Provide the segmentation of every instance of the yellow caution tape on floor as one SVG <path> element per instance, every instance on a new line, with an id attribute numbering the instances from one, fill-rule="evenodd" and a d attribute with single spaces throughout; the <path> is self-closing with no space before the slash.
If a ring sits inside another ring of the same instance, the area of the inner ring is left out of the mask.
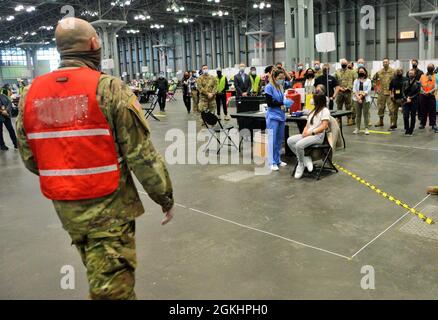
<path id="1" fill-rule="evenodd" d="M 370 133 L 383 134 L 387 135 L 391 135 L 392 133 L 393 132 L 383 131 L 369 130 Z"/>
<path id="2" fill-rule="evenodd" d="M 410 213 L 415 215 L 422 220 L 428 224 L 434 224 L 434 221 L 419 211 L 391 195 L 381 190 L 377 187 L 373 185 L 357 175 L 346 169 L 342 167 L 337 164 L 334 164 L 337 169 L 345 173 L 357 181 L 369 188 L 375 192 L 379 195 L 389 200 L 399 206 L 409 211 Z"/>

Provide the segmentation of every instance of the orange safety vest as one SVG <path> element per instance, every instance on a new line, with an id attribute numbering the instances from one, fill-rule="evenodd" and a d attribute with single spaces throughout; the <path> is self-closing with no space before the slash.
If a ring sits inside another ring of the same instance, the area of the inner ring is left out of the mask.
<path id="1" fill-rule="evenodd" d="M 432 76 L 425 74 L 423 74 L 420 79 L 420 82 L 424 91 L 427 93 L 428 93 L 434 89 L 436 84 L 436 74 L 433 74 Z M 431 80 L 429 80 L 429 78 L 430 76 Z"/>
<path id="2" fill-rule="evenodd" d="M 110 126 L 98 104 L 96 97 L 97 87 L 101 73 L 87 68 L 58 70 L 37 78 L 33 82 L 27 95 L 23 115 L 24 127 L 29 145 L 36 161 L 39 172 L 41 192 L 48 198 L 52 200 L 78 200 L 98 198 L 111 194 L 118 188 L 120 177 L 120 170 L 114 138 Z"/>

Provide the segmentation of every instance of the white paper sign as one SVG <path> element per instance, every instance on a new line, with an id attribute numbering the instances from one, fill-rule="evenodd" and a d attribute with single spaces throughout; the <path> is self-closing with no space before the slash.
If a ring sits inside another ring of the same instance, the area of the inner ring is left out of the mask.
<path id="1" fill-rule="evenodd" d="M 142 73 L 145 73 L 149 72 L 149 67 L 147 66 L 142 66 Z"/>
<path id="2" fill-rule="evenodd" d="M 335 35 L 333 32 L 329 32 L 325 33 L 315 34 L 315 42 L 316 48 L 318 52 L 331 52 L 336 50 L 336 46 Z"/>
<path id="3" fill-rule="evenodd" d="M 103 59 L 102 62 L 102 68 L 103 70 L 107 70 L 114 69 L 114 60 L 112 59 Z"/>

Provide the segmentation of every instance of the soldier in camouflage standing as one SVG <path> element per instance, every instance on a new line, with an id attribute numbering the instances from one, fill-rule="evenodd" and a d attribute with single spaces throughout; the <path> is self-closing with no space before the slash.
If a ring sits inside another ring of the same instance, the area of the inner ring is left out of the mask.
<path id="1" fill-rule="evenodd" d="M 197 81 L 197 85 L 199 92 L 199 111 L 202 112 L 207 111 L 214 113 L 216 106 L 216 102 L 215 98 L 217 91 L 217 81 L 215 76 L 209 75 L 208 65 L 202 65 L 202 74 Z"/>
<path id="2" fill-rule="evenodd" d="M 17 123 L 20 153 L 26 167 L 39 177 L 42 193 L 52 201 L 64 228 L 69 234 L 80 254 L 87 271 L 90 299 L 135 299 L 135 270 L 137 266 L 135 244 L 135 218 L 143 214 L 144 209 L 130 171 L 132 170 L 147 193 L 161 207 L 165 217 L 162 221 L 163 226 L 172 219 L 174 202 L 171 182 L 164 161 L 151 142 L 150 131 L 135 95 L 120 79 L 97 72 L 102 57 L 100 40 L 94 28 L 86 21 L 74 18 L 67 18 L 59 22 L 55 32 L 57 48 L 61 56 L 60 69 L 35 79 L 30 87 L 25 89 L 20 104 L 20 113 Z"/>
<path id="3" fill-rule="evenodd" d="M 387 104 L 389 110 L 393 110 L 390 92 L 390 84 L 392 79 L 394 78 L 395 72 L 390 66 L 390 62 L 388 58 L 383 59 L 383 68 L 374 75 L 373 79 L 374 85 L 378 81 L 380 82 L 380 86 L 379 86 L 377 103 L 378 105 L 378 112 L 379 120 L 374 127 L 384 127 L 384 115 Z"/>
<path id="4" fill-rule="evenodd" d="M 338 94 L 337 92 L 336 98 L 337 110 L 343 110 L 343 106 L 345 105 L 345 110 L 350 111 L 351 109 L 353 113 L 351 116 L 348 116 L 348 126 L 354 125 L 356 117 L 354 105 L 352 110 L 352 96 L 353 84 L 356 77 L 354 71 L 347 68 L 348 66 L 348 61 L 345 59 L 341 59 L 340 61 L 342 69 L 337 70 L 335 77 L 339 85 Z"/>

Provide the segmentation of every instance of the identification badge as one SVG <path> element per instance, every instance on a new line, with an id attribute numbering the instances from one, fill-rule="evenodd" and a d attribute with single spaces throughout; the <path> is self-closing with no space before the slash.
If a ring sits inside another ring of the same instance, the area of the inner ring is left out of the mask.
<path id="1" fill-rule="evenodd" d="M 400 94 L 402 92 L 399 90 L 395 90 L 395 94 Z"/>

